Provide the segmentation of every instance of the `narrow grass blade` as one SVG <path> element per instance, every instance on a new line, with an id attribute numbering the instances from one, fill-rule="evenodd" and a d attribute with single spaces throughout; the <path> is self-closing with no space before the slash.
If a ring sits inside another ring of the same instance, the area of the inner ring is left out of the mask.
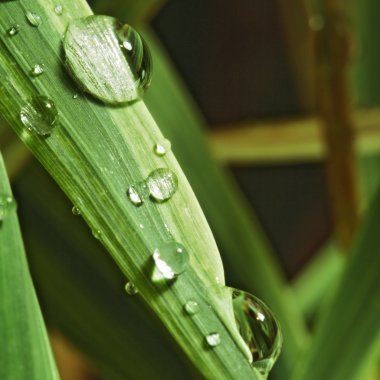
<path id="1" fill-rule="evenodd" d="M 145 30 L 144 36 L 150 45 L 155 64 L 155 77 L 150 90 L 146 96 L 146 102 L 154 117 L 161 127 L 162 132 L 172 143 L 172 148 L 195 191 L 221 249 L 224 260 L 229 284 L 251 292 L 259 296 L 273 309 L 281 324 L 284 335 L 284 348 L 278 364 L 279 370 L 285 378 L 297 360 L 299 351 L 308 335 L 301 314 L 291 291 L 286 284 L 281 270 L 262 231 L 249 206 L 235 186 L 232 179 L 222 172 L 211 156 L 202 129 L 205 123 L 183 86 L 173 67 L 169 62 L 158 42 L 149 30 Z M 161 97 L 163 93 L 167 94 L 165 98 Z"/>
<path id="2" fill-rule="evenodd" d="M 14 184 L 14 188 L 20 203 L 19 212 L 32 273 L 35 279 L 38 292 L 48 323 L 58 329 L 84 353 L 88 356 L 105 379 L 163 380 L 170 378 L 170 373 L 181 373 L 181 380 L 196 378 L 188 367 L 189 363 L 175 346 L 138 295 L 128 296 L 124 289 L 126 279 L 80 217 L 71 212 L 72 205 L 38 164 L 34 162 L 24 170 Z"/>
<path id="3" fill-rule="evenodd" d="M 349 261 L 332 301 L 325 309 L 309 352 L 300 365 L 293 379 L 321 380 L 325 379 L 334 380 L 361 380 L 362 371 L 367 366 L 366 359 L 371 357 L 373 352 L 378 352 L 380 337 L 380 322 L 379 318 L 380 312 L 380 257 L 377 253 L 380 245 L 380 236 L 378 232 L 380 223 L 380 195 L 378 192 L 369 209 L 369 214 L 361 230 L 359 238 L 354 248 L 352 257 Z"/>
<path id="4" fill-rule="evenodd" d="M 15 22 L 26 31 L 11 37 L 3 34 L 0 40 L 0 77 L 3 82 L 1 87 L 0 110 L 16 132 L 42 163 L 75 205 L 82 211 L 83 217 L 100 239 L 123 272 L 138 288 L 142 297 L 157 315 L 199 371 L 208 379 L 257 379 L 261 376 L 250 366 L 247 348 L 240 336 L 234 321 L 230 297 L 224 297 L 212 287 L 224 285 L 223 269 L 217 248 L 204 216 L 192 191 L 174 156 L 170 153 L 163 157 L 155 156 L 152 151 L 154 144 L 163 137 L 143 101 L 132 103 L 125 107 L 106 107 L 89 96 L 72 97 L 78 92 L 64 69 L 61 53 L 62 36 L 70 20 L 90 15 L 91 11 L 84 1 L 72 0 L 65 1 L 65 11 L 60 16 L 53 11 L 55 3 L 49 0 L 38 0 L 31 5 L 29 1 L 6 2 L 0 4 L 0 28 L 5 31 Z M 145 179 L 156 168 L 167 168 L 176 173 L 179 183 L 177 192 L 167 203 L 158 204 L 148 198 L 143 207 L 136 207 L 125 194 L 129 186 Z M 190 262 L 186 271 L 177 281 L 162 284 L 154 281 L 152 274 L 155 268 L 152 256 L 155 249 L 174 240 L 180 242 L 190 253 Z M 42 137 L 29 132 L 20 120 L 20 110 L 36 95 L 48 96 L 54 103 L 60 115 L 58 125 L 50 137 Z M 183 306 L 191 298 L 196 298 L 201 311 L 193 319 L 184 315 Z M 220 335 L 221 343 L 217 347 L 209 348 L 205 338 L 214 331 Z M 38 62 L 44 63 L 45 73 L 37 78 L 31 77 L 30 70 Z M 29 12 L 39 16 L 41 22 L 37 26 L 35 20 L 27 22 L 24 17 Z M 98 52 L 105 55 L 108 51 Z"/>
<path id="5" fill-rule="evenodd" d="M 0 378 L 4 380 L 18 380 L 29 379 L 33 380 L 48 379 L 59 379 L 45 328 L 43 319 L 30 275 L 25 255 L 20 231 L 15 210 L 7 200 L 12 199 L 12 195 L 5 171 L 3 160 L 0 154 L 0 280 L 0 336 L 1 340 L 0 351 L 1 364 L 0 369 Z"/>

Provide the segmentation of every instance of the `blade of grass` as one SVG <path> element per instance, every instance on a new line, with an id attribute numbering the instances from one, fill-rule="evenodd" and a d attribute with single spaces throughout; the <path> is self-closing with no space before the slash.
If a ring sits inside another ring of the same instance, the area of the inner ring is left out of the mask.
<path id="1" fill-rule="evenodd" d="M 344 272 L 334 297 L 321 318 L 315 337 L 309 351 L 292 379 L 297 380 L 305 379 L 312 380 L 320 380 L 324 379 L 335 380 L 352 380 L 361 379 L 362 372 L 367 366 L 366 359 L 371 357 L 373 352 L 377 352 L 380 340 L 380 323 L 379 319 L 380 311 L 380 256 L 376 255 L 380 242 L 380 237 L 378 230 L 380 223 L 380 193 L 378 192 L 369 210 L 369 214 L 361 229 L 358 240 L 354 248 L 353 253 Z"/>
<path id="2" fill-rule="evenodd" d="M 164 135 L 172 141 L 173 150 L 195 191 L 221 249 L 226 266 L 227 276 L 229 283 L 258 295 L 273 309 L 280 322 L 284 335 L 284 347 L 278 365 L 285 378 L 298 358 L 298 353 L 307 336 L 306 330 L 298 307 L 290 290 L 286 284 L 281 270 L 262 231 L 249 206 L 243 199 L 230 177 L 221 171 L 211 156 L 202 128 L 205 123 L 187 93 L 152 32 L 145 30 L 144 36 L 150 45 L 155 64 L 155 77 L 150 90 L 146 95 L 146 103 L 159 124 Z M 162 93 L 167 94 L 163 100 Z"/>
<path id="3" fill-rule="evenodd" d="M 20 204 L 20 215 L 32 273 L 36 279 L 36 285 L 48 322 L 57 328 L 92 360 L 106 379 L 118 379 L 155 380 L 170 378 L 170 372 L 181 374 L 181 379 L 195 378 L 190 376 L 186 361 L 173 347 L 170 341 L 139 296 L 127 297 L 124 290 L 125 278 L 103 248 L 93 236 L 81 217 L 72 215 L 70 203 L 44 171 L 35 163 L 24 170 L 14 185 Z"/>
<path id="4" fill-rule="evenodd" d="M 55 1 L 39 0 L 31 5 L 26 1 L 0 3 L 0 28 L 4 31 L 16 22 L 29 32 L 17 34 L 13 39 L 3 34 L 0 41 L 0 79 L 8 78 L 1 86 L 0 110 L 19 136 L 32 151 L 69 197 L 73 203 L 81 209 L 83 217 L 94 231 L 100 231 L 100 239 L 123 272 L 139 289 L 141 295 L 162 321 L 189 358 L 203 375 L 210 379 L 256 379 L 262 377 L 249 365 L 246 348 L 238 332 L 233 318 L 231 300 L 211 288 L 224 283 L 224 274 L 218 251 L 210 230 L 187 180 L 172 154 L 160 158 L 151 153 L 154 143 L 163 137 L 143 102 L 136 102 L 125 107 L 106 107 L 90 97 L 83 96 L 73 100 L 73 95 L 77 90 L 64 72 L 61 57 L 61 37 L 69 21 L 92 13 L 84 1 L 70 0 L 66 1 L 63 15 L 54 14 Z M 128 186 L 147 177 L 152 170 L 161 167 L 168 167 L 177 174 L 180 185 L 174 197 L 164 205 L 148 201 L 139 209 L 126 199 L 125 191 Z M 27 131 L 20 121 L 20 110 L 28 99 L 37 94 L 47 95 L 55 102 L 60 114 L 59 126 L 49 138 L 42 138 Z M 153 261 L 152 256 L 154 250 L 172 239 L 181 242 L 190 252 L 190 261 L 187 271 L 176 281 L 169 285 L 152 282 Z M 201 311 L 191 319 L 183 315 L 183 306 L 191 298 L 196 298 Z M 25 21 L 25 14 L 28 10 L 37 13 L 43 22 L 37 29 L 32 27 Z M 207 349 L 205 336 L 215 331 L 219 333 L 222 343 L 213 349 Z M 30 69 L 37 62 L 45 63 L 46 72 L 36 80 L 30 77 Z"/>
<path id="5" fill-rule="evenodd" d="M 0 336 L 1 340 L 0 351 L 1 364 L 0 369 L 0 378 L 5 380 L 32 379 L 60 379 L 55 365 L 43 319 L 30 275 L 25 255 L 20 231 L 15 211 L 11 210 L 0 224 Z M 4 197 L 12 197 L 11 191 L 6 174 L 3 160 L 0 153 L 0 194 L 2 202 Z"/>

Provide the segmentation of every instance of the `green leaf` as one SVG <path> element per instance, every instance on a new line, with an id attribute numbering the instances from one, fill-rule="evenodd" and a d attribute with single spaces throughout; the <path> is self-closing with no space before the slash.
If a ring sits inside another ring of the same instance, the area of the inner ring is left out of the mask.
<path id="1" fill-rule="evenodd" d="M 60 379 L 55 365 L 43 319 L 30 275 L 25 255 L 20 231 L 15 210 L 10 203 L 7 203 L 7 199 L 13 199 L 1 155 L 0 156 L 0 220 L 0 269 L 0 335 L 1 339 L 0 352 L 1 363 L 0 370 L 0 378 L 5 380 L 42 379 Z"/>
<path id="2" fill-rule="evenodd" d="M 238 332 L 233 318 L 231 300 L 211 288 L 225 284 L 223 270 L 217 248 L 204 216 L 192 191 L 174 156 L 170 153 L 162 158 L 152 154 L 153 145 L 163 137 L 143 102 L 136 102 L 124 107 L 106 107 L 89 96 L 72 97 L 78 90 L 65 73 L 61 58 L 61 37 L 69 21 L 92 13 L 83 1 L 66 0 L 63 16 L 52 12 L 55 2 L 46 0 L 41 0 L 31 4 L 25 1 L 0 3 L 0 28 L 5 31 L 15 22 L 25 31 L 12 37 L 2 34 L 0 42 L 0 74 L 1 86 L 0 110 L 16 132 L 42 163 L 75 205 L 82 211 L 82 215 L 93 231 L 99 231 L 100 239 L 123 272 L 138 288 L 142 297 L 157 315 L 199 371 L 208 379 L 257 379 L 261 376 L 253 370 L 248 360 L 247 349 Z M 169 168 L 176 173 L 179 181 L 178 190 L 169 202 L 158 204 L 148 198 L 142 207 L 137 207 L 127 199 L 126 188 L 145 179 L 155 168 Z M 152 256 L 154 249 L 173 239 L 184 245 L 190 253 L 190 263 L 186 272 L 170 284 L 152 282 L 153 261 Z M 55 104 L 61 117 L 50 137 L 42 137 L 27 130 L 20 120 L 20 110 L 36 95 L 48 96 Z M 183 315 L 183 307 L 189 298 L 197 299 L 201 311 L 192 318 Z M 211 349 L 206 346 L 205 337 L 212 332 L 219 332 L 222 344 Z M 25 21 L 25 11 L 32 11 L 41 17 L 42 24 L 34 28 Z M 39 62 L 45 64 L 45 73 L 37 78 L 30 78 L 30 68 Z M 108 54 L 106 50 L 98 54 Z"/>
<path id="3" fill-rule="evenodd" d="M 138 295 L 127 296 L 124 289 L 125 278 L 99 242 L 95 238 L 80 216 L 74 216 L 71 210 L 72 206 L 56 185 L 35 161 L 21 173 L 13 186 L 20 202 L 19 212 L 32 273 L 36 282 L 36 286 L 48 323 L 58 329 L 84 353 L 88 356 L 105 379 L 157 380 L 170 378 L 170 373 L 180 373 L 183 380 L 196 377 L 191 373 L 188 362 L 176 347 Z"/>
<path id="4" fill-rule="evenodd" d="M 252 212 L 231 178 L 219 168 L 211 156 L 204 133 L 204 120 L 183 85 L 158 42 L 148 29 L 143 34 L 151 49 L 154 63 L 154 75 L 151 88 L 145 96 L 145 100 L 155 119 L 161 127 L 162 132 L 172 143 L 172 148 L 193 188 L 206 215 L 222 253 L 226 268 L 228 284 L 248 291 L 258 296 L 272 308 L 280 322 L 284 336 L 284 347 L 278 362 L 278 368 L 285 378 L 298 359 L 299 352 L 308 335 L 299 309 L 291 290 L 286 283 L 281 269 L 273 254 L 271 247 Z"/>
<path id="5" fill-rule="evenodd" d="M 350 259 L 332 299 L 325 309 L 308 354 L 300 365 L 293 379 L 298 380 L 304 379 L 313 380 L 327 379 L 332 380 L 357 380 L 362 379 L 362 372 L 367 366 L 367 360 L 379 352 L 380 332 L 380 257 L 377 253 L 380 242 L 379 228 L 380 222 L 380 193 L 378 192 L 369 209 L 369 213 L 362 228 Z"/>

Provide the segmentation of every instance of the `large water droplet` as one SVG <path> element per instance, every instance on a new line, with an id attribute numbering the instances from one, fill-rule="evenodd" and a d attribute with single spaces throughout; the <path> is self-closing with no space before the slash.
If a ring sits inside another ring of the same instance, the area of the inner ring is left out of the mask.
<path id="1" fill-rule="evenodd" d="M 141 36 L 132 28 L 128 25 L 124 25 L 114 18 L 107 16 L 93 16 L 73 20 L 69 25 L 66 31 L 63 44 L 66 57 L 66 63 L 70 73 L 77 82 L 80 87 L 94 96 L 108 103 L 125 103 L 140 99 L 150 83 L 151 73 L 151 58 L 147 47 Z"/>
<path id="2" fill-rule="evenodd" d="M 155 154 L 160 157 L 164 156 L 171 148 L 171 143 L 169 140 L 165 139 L 155 144 L 153 149 Z"/>
<path id="3" fill-rule="evenodd" d="M 184 272 L 187 268 L 188 263 L 189 259 L 189 254 L 184 246 L 174 241 L 171 241 L 164 244 L 155 250 L 153 254 L 153 259 L 155 263 L 155 270 L 152 277 L 154 281 L 158 281 L 163 278 L 169 280 L 173 279 Z"/>
<path id="4" fill-rule="evenodd" d="M 149 189 L 150 195 L 154 200 L 158 202 L 162 202 L 171 198 L 176 191 L 178 187 L 178 179 L 175 173 L 170 170 L 166 168 L 161 168 L 155 170 L 151 172 L 147 179 L 147 185 Z"/>
<path id="5" fill-rule="evenodd" d="M 21 108 L 20 115 L 20 119 L 27 129 L 33 132 L 43 136 L 47 136 L 51 134 L 58 121 L 58 112 L 53 101 L 45 96 L 34 96 L 28 103 Z"/>
<path id="6" fill-rule="evenodd" d="M 6 195 L 1 195 L 0 193 L 0 226 L 9 213 L 16 209 L 16 203 L 13 197 Z"/>
<path id="7" fill-rule="evenodd" d="M 219 333 L 215 332 L 211 333 L 206 336 L 206 341 L 208 345 L 208 346 L 212 347 L 216 347 L 217 346 L 221 343 L 221 339 Z"/>
<path id="8" fill-rule="evenodd" d="M 42 24 L 42 20 L 41 17 L 37 14 L 33 12 L 27 11 L 25 15 L 27 20 L 31 26 L 38 27 Z"/>
<path id="9" fill-rule="evenodd" d="M 185 312 L 189 315 L 194 315 L 199 312 L 199 304 L 194 300 L 190 300 L 185 303 L 184 308 Z"/>
<path id="10" fill-rule="evenodd" d="M 138 293 L 138 289 L 136 287 L 133 283 L 129 281 L 129 282 L 126 283 L 125 288 L 126 293 L 130 295 L 134 295 Z"/>
<path id="11" fill-rule="evenodd" d="M 44 64 L 35 64 L 31 70 L 31 75 L 35 77 L 42 75 L 44 72 Z"/>
<path id="12" fill-rule="evenodd" d="M 7 34 L 12 37 L 13 36 L 14 36 L 19 33 L 20 29 L 19 25 L 14 25 L 12 26 L 7 30 Z"/>
<path id="13" fill-rule="evenodd" d="M 260 300 L 254 296 L 246 292 L 231 288 L 230 289 L 232 293 L 233 305 L 236 322 L 242 337 L 252 353 L 253 359 L 252 365 L 264 375 L 266 375 L 270 372 L 280 353 L 282 345 L 282 334 L 278 323 L 271 310 Z"/>

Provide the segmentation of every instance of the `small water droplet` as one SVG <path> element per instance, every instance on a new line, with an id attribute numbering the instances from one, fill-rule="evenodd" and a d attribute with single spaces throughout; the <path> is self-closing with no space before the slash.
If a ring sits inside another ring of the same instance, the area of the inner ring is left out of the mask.
<path id="1" fill-rule="evenodd" d="M 101 230 L 97 229 L 93 230 L 92 229 L 92 234 L 95 239 L 100 240 L 102 235 L 102 234 Z"/>
<path id="2" fill-rule="evenodd" d="M 19 25 L 14 25 L 12 26 L 7 30 L 7 34 L 10 36 L 14 36 L 19 33 L 20 29 Z"/>
<path id="3" fill-rule="evenodd" d="M 199 304 L 194 300 L 188 300 L 184 306 L 184 308 L 185 312 L 189 315 L 193 315 L 199 312 Z"/>
<path id="4" fill-rule="evenodd" d="M 78 207 L 74 206 L 72 208 L 72 214 L 77 216 L 81 214 L 81 211 Z"/>
<path id="5" fill-rule="evenodd" d="M 44 64 L 38 64 L 34 65 L 30 72 L 32 76 L 36 77 L 42 75 L 44 72 Z"/>
<path id="6" fill-rule="evenodd" d="M 130 26 L 121 24 L 117 19 L 107 16 L 92 15 L 87 17 L 76 19 L 70 22 L 65 34 L 63 44 L 65 52 L 67 67 L 74 80 L 85 90 L 97 98 L 107 103 L 112 103 L 116 104 L 130 102 L 140 99 L 150 84 L 151 72 L 151 59 L 149 51 L 141 36 Z"/>
<path id="7" fill-rule="evenodd" d="M 11 196 L 7 195 L 0 195 L 0 226 L 1 226 L 4 220 L 11 212 L 15 210 L 17 206 L 16 203 L 15 199 Z"/>
<path id="8" fill-rule="evenodd" d="M 154 251 L 153 255 L 153 259 L 155 263 L 155 270 L 152 277 L 154 281 L 158 281 L 162 279 L 172 280 L 173 279 L 184 272 L 187 268 L 188 263 L 189 259 L 189 254 L 184 246 L 174 241 L 170 241 L 162 245 Z"/>
<path id="9" fill-rule="evenodd" d="M 31 26 L 38 27 L 42 24 L 42 20 L 41 17 L 37 14 L 33 12 L 27 11 L 25 15 L 27 20 Z"/>
<path id="10" fill-rule="evenodd" d="M 144 225 L 143 224 L 139 224 L 139 227 L 142 229 L 144 229 Z"/>
<path id="11" fill-rule="evenodd" d="M 237 289 L 229 288 L 232 293 L 233 305 L 236 323 L 243 339 L 251 351 L 253 359 L 253 366 L 265 376 L 270 372 L 280 353 L 282 345 L 282 334 L 278 323 L 271 310 L 260 300 L 254 296 L 246 292 Z"/>
<path id="12" fill-rule="evenodd" d="M 178 179 L 175 173 L 168 169 L 164 168 L 160 168 L 155 170 L 151 172 L 147 179 L 147 185 L 149 189 L 150 196 L 157 202 L 162 202 L 167 200 L 171 198 L 176 191 L 178 187 Z"/>
<path id="13" fill-rule="evenodd" d="M 127 195 L 130 200 L 135 206 L 139 206 L 142 205 L 143 201 L 142 197 L 138 192 L 138 191 L 134 185 L 131 185 L 127 190 Z"/>
<path id="14" fill-rule="evenodd" d="M 171 148 L 171 143 L 169 140 L 165 139 L 155 144 L 153 149 L 155 154 L 160 157 L 164 156 Z"/>
<path id="15" fill-rule="evenodd" d="M 208 346 L 212 347 L 216 347 L 217 346 L 221 343 L 221 339 L 219 333 L 215 332 L 213 332 L 206 336 L 206 341 L 208 345 Z"/>
<path id="16" fill-rule="evenodd" d="M 63 13 L 63 6 L 61 4 L 57 4 L 54 8 L 54 12 L 58 15 L 62 15 Z"/>
<path id="17" fill-rule="evenodd" d="M 79 95 L 77 94 L 73 94 L 72 98 L 75 99 L 77 99 Z"/>
<path id="18" fill-rule="evenodd" d="M 33 132 L 43 136 L 47 136 L 51 134 L 58 121 L 58 112 L 53 101 L 45 96 L 34 96 L 20 110 L 20 119 L 27 129 Z"/>
<path id="19" fill-rule="evenodd" d="M 126 293 L 130 295 L 134 295 L 138 293 L 138 289 L 136 287 L 133 283 L 129 281 L 129 282 L 126 283 L 125 288 Z"/>

